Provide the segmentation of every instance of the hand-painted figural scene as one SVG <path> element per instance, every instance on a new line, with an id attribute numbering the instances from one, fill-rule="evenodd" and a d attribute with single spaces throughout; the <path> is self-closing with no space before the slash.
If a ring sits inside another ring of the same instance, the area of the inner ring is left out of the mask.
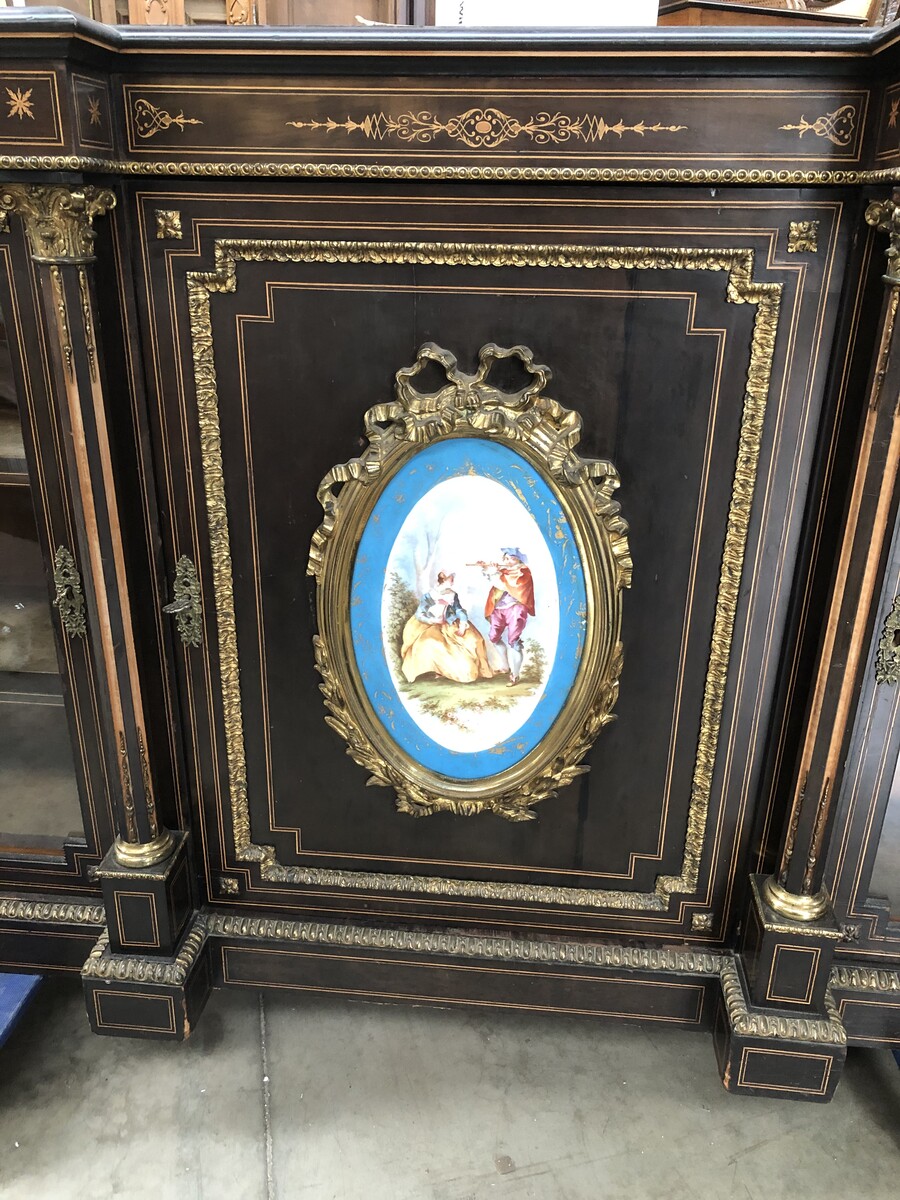
<path id="1" fill-rule="evenodd" d="M 490 584 L 484 607 L 484 618 L 489 621 L 488 635 L 503 665 L 497 668 L 490 664 L 483 636 L 471 622 L 455 590 L 456 572 L 439 571 L 435 589 L 423 596 L 416 614 L 405 624 L 401 648 L 401 670 L 408 683 L 430 673 L 461 683 L 492 679 L 498 674 L 508 674 L 508 687 L 513 687 L 521 681 L 523 654 L 522 639 L 529 616 L 536 616 L 533 579 L 525 553 L 519 547 L 503 547 L 501 562 L 479 561 L 465 564 L 467 568 L 479 567 Z"/>
<path id="2" fill-rule="evenodd" d="M 397 370 L 394 400 L 373 405 L 363 416 L 368 445 L 359 456 L 332 468 L 318 489 L 325 518 L 313 537 L 308 570 L 317 577 L 317 631 L 314 646 L 329 727 L 345 740 L 348 754 L 368 773 L 368 784 L 394 789 L 398 811 L 417 817 L 445 811 L 462 817 L 487 812 L 511 821 L 532 821 L 536 804 L 557 794 L 588 768 L 582 761 L 613 714 L 622 667 L 621 590 L 630 586 L 632 568 L 625 524 L 614 496 L 620 477 L 611 461 L 579 456 L 582 417 L 543 392 L 552 375 L 527 346 L 482 345 L 474 374 L 461 370 L 454 355 L 433 343 L 424 343 L 413 366 Z M 526 385 L 510 391 L 492 380 L 494 367 L 506 360 L 521 363 Z M 448 381 L 436 390 L 418 391 L 418 376 L 435 363 Z"/>
<path id="3" fill-rule="evenodd" d="M 352 618 L 358 666 L 376 713 L 406 752 L 450 777 L 477 778 L 499 773 L 530 751 L 540 741 L 564 705 L 579 668 L 587 614 L 582 565 L 572 531 L 556 496 L 525 458 L 504 445 L 468 437 L 436 443 L 414 455 L 380 496 L 361 540 L 355 568 Z M 377 648 L 365 607 L 379 581 L 374 562 L 383 562 L 381 617 Z"/>
<path id="4" fill-rule="evenodd" d="M 394 634 L 415 596 L 396 569 L 389 580 L 386 651 L 392 658 L 399 652 L 400 693 L 407 705 L 440 719 L 448 728 L 449 739 L 471 749 L 488 735 L 493 722 L 487 719 L 492 714 L 515 712 L 521 703 L 537 693 L 545 678 L 546 658 L 536 611 L 534 580 L 527 553 L 518 546 L 505 546 L 498 551 L 499 562 L 480 558 L 460 564 L 460 569 L 438 569 L 434 586 L 422 595 L 414 613 L 403 624 L 399 647 Z M 407 540 L 422 539 L 419 544 L 427 552 L 427 532 L 415 527 L 407 532 Z M 427 581 L 435 569 L 427 564 L 416 576 Z M 529 618 L 535 619 L 527 640 Z M 543 626 L 553 625 L 544 613 Z"/>

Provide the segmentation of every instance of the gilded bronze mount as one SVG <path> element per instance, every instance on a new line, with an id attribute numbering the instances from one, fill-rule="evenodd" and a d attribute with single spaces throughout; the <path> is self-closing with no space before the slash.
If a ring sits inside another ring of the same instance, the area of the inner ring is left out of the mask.
<path id="1" fill-rule="evenodd" d="M 23 218 L 33 257 L 36 262 L 54 264 L 67 263 L 84 264 L 94 260 L 93 245 L 96 234 L 93 228 L 93 219 L 115 208 L 116 199 L 114 193 L 108 189 L 87 185 L 75 188 L 59 185 L 7 183 L 0 187 L 0 213 L 15 213 Z"/>
<path id="2" fill-rule="evenodd" d="M 900 223 L 900 205 L 892 197 L 882 201 L 873 201 L 868 205 L 865 215 L 866 222 L 881 232 L 889 234 L 889 246 L 885 253 L 888 263 L 888 269 L 882 279 L 890 285 L 900 285 Z"/>
<path id="3" fill-rule="evenodd" d="M 829 895 L 824 888 L 814 895 L 807 895 L 790 892 L 774 877 L 769 877 L 764 882 L 762 892 L 764 901 L 775 911 L 793 921 L 810 922 L 818 919 L 828 910 L 830 903 Z"/>
<path id="4" fill-rule="evenodd" d="M 312 540 L 308 570 L 318 581 L 318 635 L 314 638 L 315 658 L 328 715 L 325 720 L 347 743 L 347 754 L 369 773 L 369 784 L 394 788 L 398 811 L 418 817 L 445 810 L 464 817 L 488 811 L 515 822 L 534 818 L 533 805 L 553 796 L 587 769 L 580 764 L 602 728 L 612 720 L 622 665 L 620 590 L 630 586 L 632 566 L 625 523 L 612 496 L 621 481 L 609 461 L 581 459 L 576 450 L 582 431 L 582 417 L 542 393 L 552 375 L 524 345 L 505 349 L 491 343 L 480 349 L 478 370 L 472 376 L 461 371 L 451 352 L 426 342 L 411 367 L 397 371 L 394 401 L 370 408 L 363 419 L 368 445 L 362 455 L 331 469 L 316 493 L 325 515 Z M 477 782 L 447 779 L 423 767 L 394 742 L 374 713 L 358 674 L 347 615 L 355 551 L 376 500 L 399 468 L 425 444 L 460 437 L 488 438 L 511 445 L 555 491 L 579 551 L 587 585 L 587 615 L 584 647 L 575 683 L 560 715 L 542 742 L 516 765 Z M 518 392 L 507 392 L 490 383 L 493 364 L 506 359 L 518 359 L 530 379 Z M 447 382 L 434 393 L 418 392 L 414 379 L 432 362 L 444 371 Z"/>

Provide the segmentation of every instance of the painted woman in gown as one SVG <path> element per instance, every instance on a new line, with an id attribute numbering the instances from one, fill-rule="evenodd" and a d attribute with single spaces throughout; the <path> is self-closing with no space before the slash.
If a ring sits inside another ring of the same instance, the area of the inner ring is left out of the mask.
<path id="1" fill-rule="evenodd" d="M 423 596 L 416 612 L 406 623 L 403 633 L 401 651 L 402 673 L 410 684 L 422 675 L 433 674 L 461 683 L 493 678 L 493 672 L 489 664 L 483 636 L 470 622 L 454 588 L 455 574 L 441 571 L 437 577 L 437 586 Z"/>

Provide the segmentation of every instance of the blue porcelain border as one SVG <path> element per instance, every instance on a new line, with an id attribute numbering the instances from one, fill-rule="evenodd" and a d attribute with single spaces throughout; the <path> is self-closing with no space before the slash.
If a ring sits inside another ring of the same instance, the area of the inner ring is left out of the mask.
<path id="1" fill-rule="evenodd" d="M 551 729 L 565 705 L 579 669 L 583 649 L 587 607 L 584 571 L 574 536 L 555 537 L 557 528 L 571 529 L 562 506 L 547 483 L 525 458 L 504 444 L 480 438 L 450 438 L 429 445 L 410 458 L 384 488 L 369 517 L 358 547 L 352 577 L 350 604 L 351 633 L 358 671 L 373 711 L 400 748 L 427 769 L 456 781 L 484 779 L 509 769 L 535 749 Z M 389 555 L 402 525 L 413 506 L 432 488 L 448 479 L 474 473 L 492 479 L 512 491 L 546 535 L 545 540 L 554 565 L 561 606 L 557 653 L 535 711 L 511 736 L 487 749 L 469 753 L 447 749 L 422 731 L 399 698 L 383 648 L 381 612 Z"/>

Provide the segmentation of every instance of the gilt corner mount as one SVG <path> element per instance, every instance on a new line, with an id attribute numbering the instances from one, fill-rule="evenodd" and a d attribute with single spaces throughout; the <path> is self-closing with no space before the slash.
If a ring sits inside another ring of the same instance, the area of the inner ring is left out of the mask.
<path id="1" fill-rule="evenodd" d="M 426 342 L 411 367 L 396 372 L 395 400 L 370 407 L 364 418 L 367 447 L 360 456 L 330 470 L 317 491 L 325 516 L 313 538 L 308 571 L 318 580 L 316 656 L 329 724 L 347 743 L 347 752 L 370 776 L 369 783 L 394 789 L 399 811 L 418 817 L 441 811 L 468 816 L 488 811 L 510 820 L 530 820 L 534 804 L 552 796 L 587 769 L 580 764 L 603 727 L 612 720 L 622 665 L 621 592 L 632 580 L 626 527 L 613 496 L 620 479 L 611 462 L 585 459 L 576 452 L 583 428 L 580 416 L 543 394 L 552 373 L 525 347 L 483 346 L 475 375 L 463 373 L 451 352 Z M 516 391 L 490 380 L 498 362 L 517 364 L 525 379 Z M 442 376 L 435 391 L 419 390 L 423 371 L 436 369 Z"/>

